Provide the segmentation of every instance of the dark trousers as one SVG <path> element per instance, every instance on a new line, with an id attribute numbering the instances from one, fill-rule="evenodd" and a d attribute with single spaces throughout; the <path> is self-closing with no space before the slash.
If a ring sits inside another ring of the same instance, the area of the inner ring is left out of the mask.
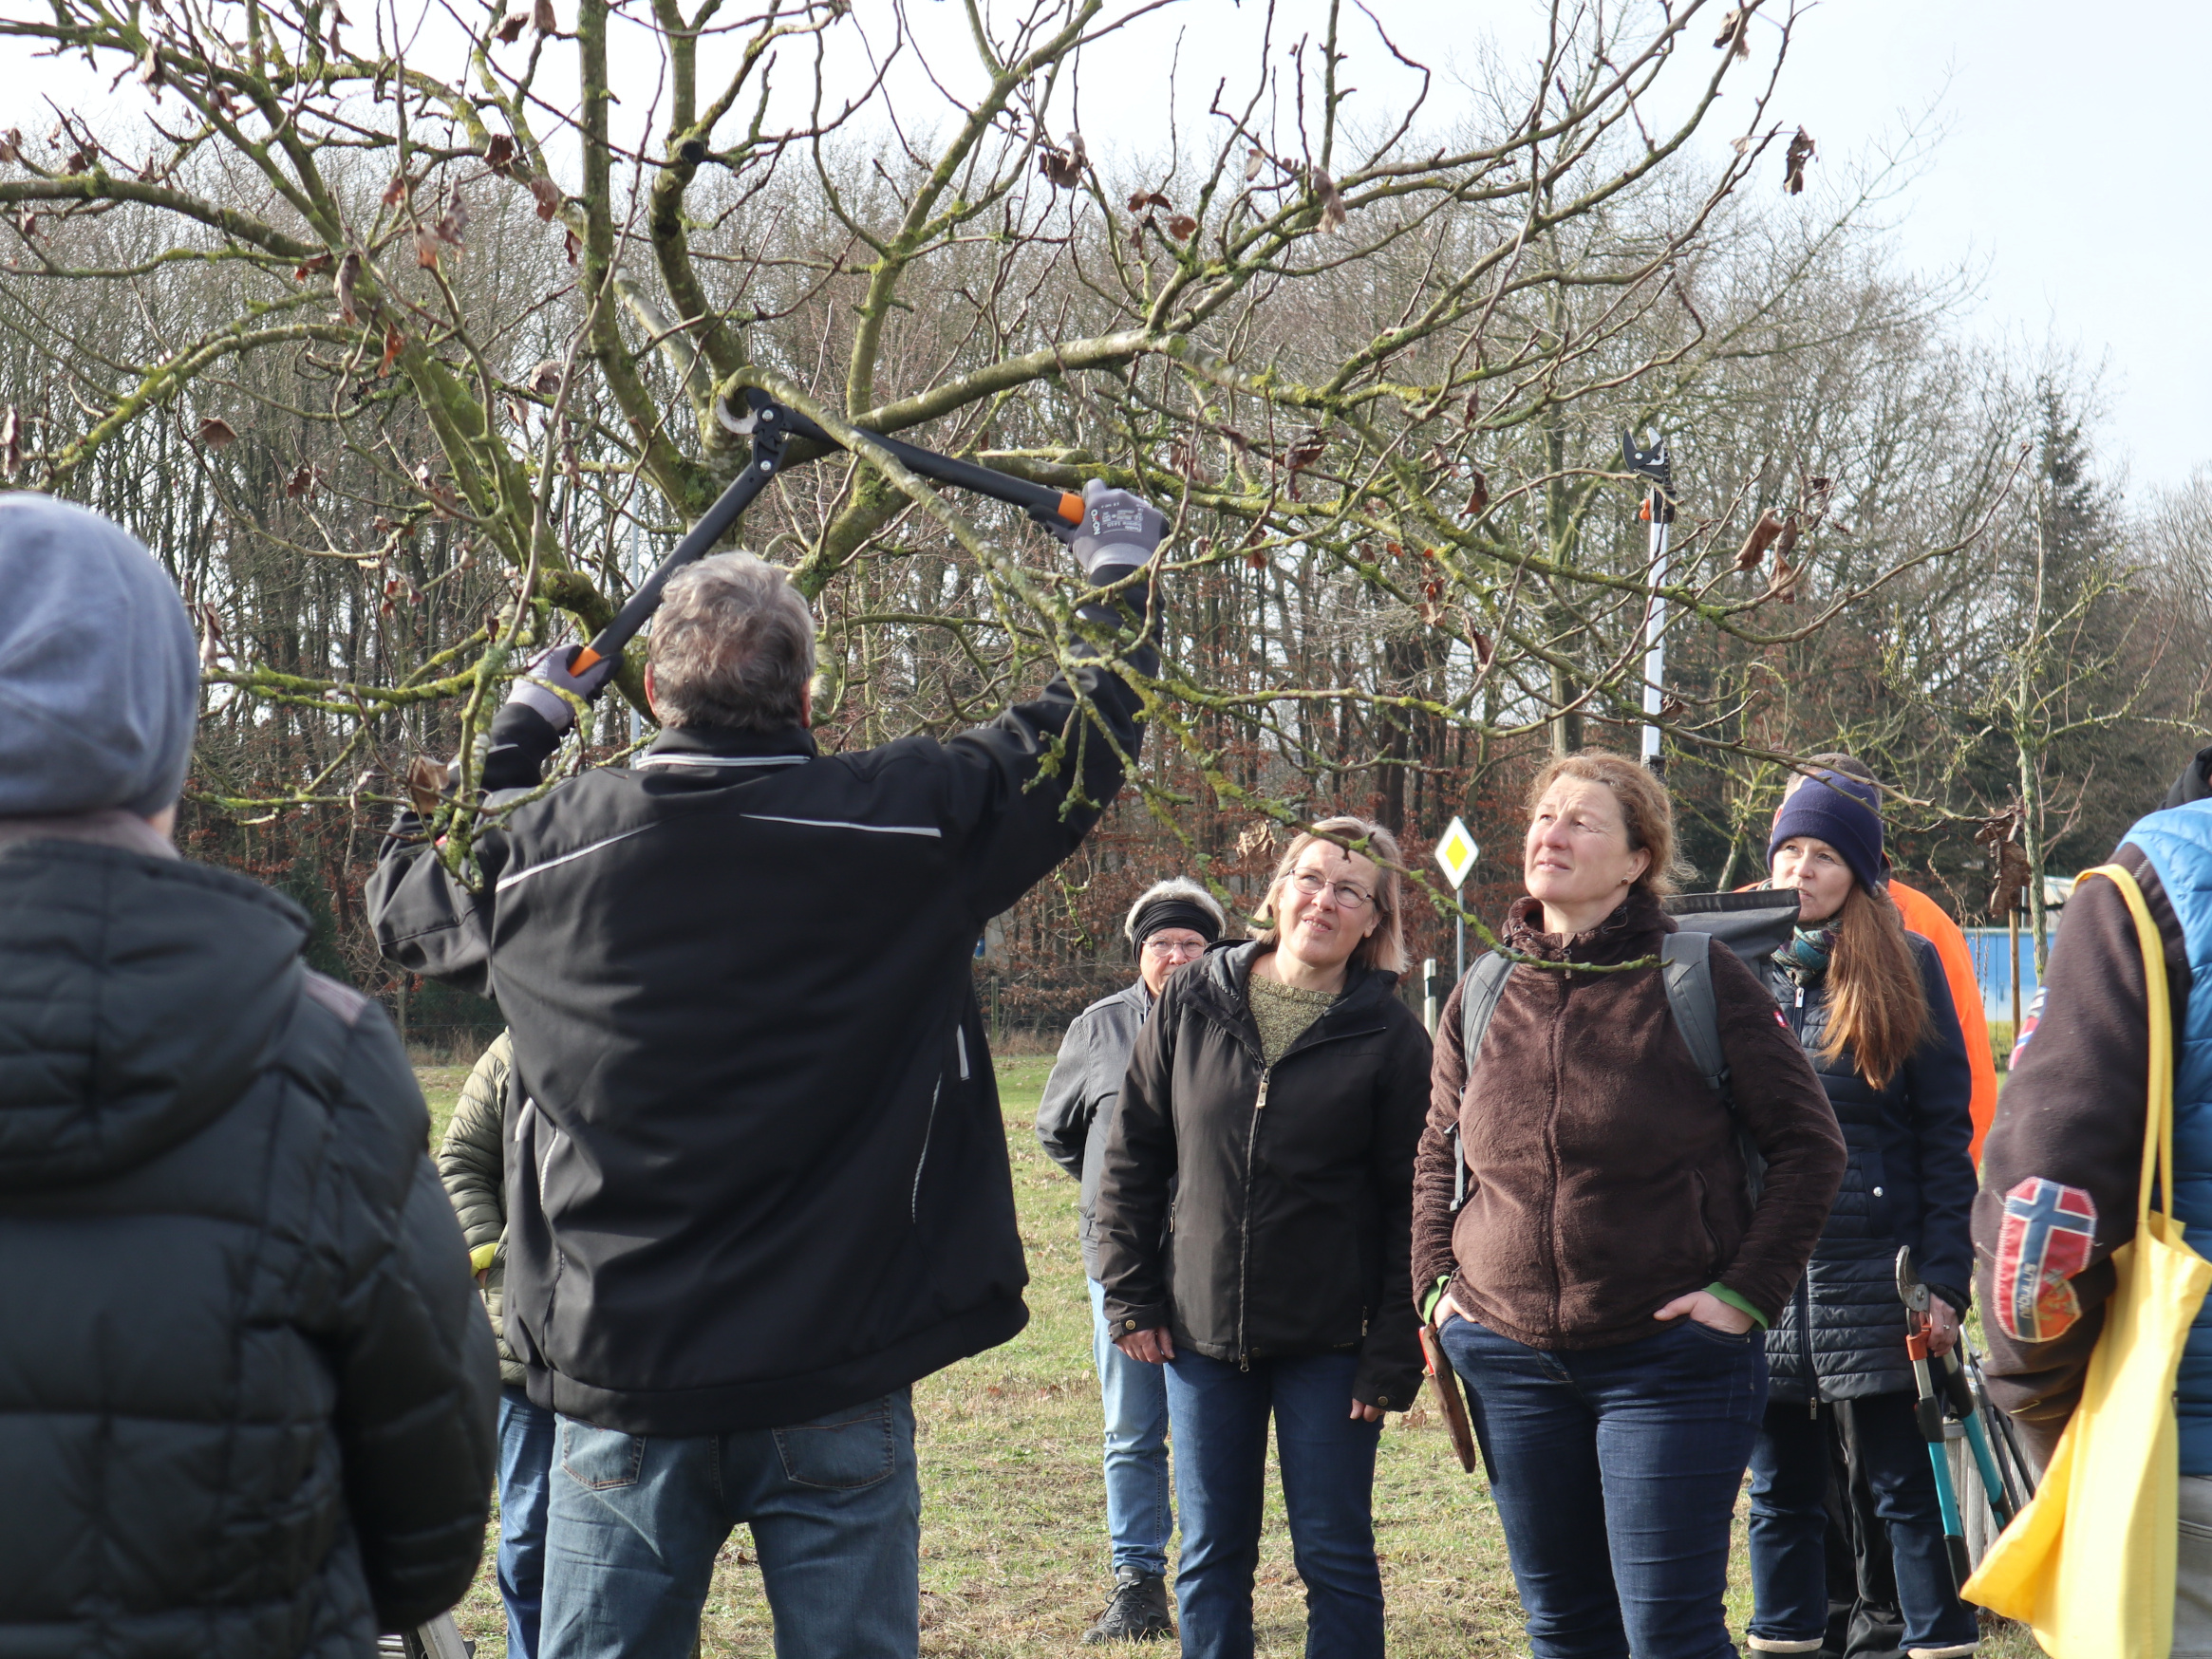
<path id="1" fill-rule="evenodd" d="M 1530 1652 L 1541 1659 L 1734 1659 L 1723 1611 L 1731 1518 L 1768 1392 L 1765 1354 L 1755 1332 L 1735 1337 L 1685 1319 L 1639 1341 L 1594 1350 L 1543 1351 L 1523 1345 L 1467 1319 L 1452 1319 L 1441 1332 L 1444 1349 L 1480 1404 L 1492 1485 L 1527 1623 Z"/>
<path id="2" fill-rule="evenodd" d="M 1831 1476 L 1830 1411 L 1811 1415 L 1803 1404 L 1776 1404 L 1769 1408 L 1753 1454 L 1750 1536 L 1755 1611 L 1749 1632 L 1771 1641 L 1803 1641 L 1824 1639 L 1829 1625 L 1828 1493 Z M 1886 1539 L 1903 1626 L 1903 1648 L 1943 1648 L 1976 1641 L 1977 1616 L 1959 1600 L 1952 1584 L 1936 1485 L 1927 1449 L 1914 1421 L 1912 1397 L 1892 1393 L 1850 1402 L 1852 1440 Z"/>
<path id="3" fill-rule="evenodd" d="M 1183 1654 L 1189 1659 L 1248 1659 L 1253 1651 L 1252 1590 L 1262 1527 L 1268 1426 L 1272 1415 L 1295 1565 L 1306 1590 L 1308 1659 L 1383 1659 L 1383 1598 L 1372 1528 L 1372 1485 L 1381 1424 L 1350 1417 L 1357 1356 L 1348 1352 L 1251 1361 L 1248 1370 L 1185 1351 L 1168 1364 L 1167 1387 L 1182 1543 L 1175 1586 Z"/>

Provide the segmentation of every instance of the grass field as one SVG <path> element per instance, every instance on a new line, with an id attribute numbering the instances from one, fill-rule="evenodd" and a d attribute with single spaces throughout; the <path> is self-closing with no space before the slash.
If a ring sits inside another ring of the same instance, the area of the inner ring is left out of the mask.
<path id="1" fill-rule="evenodd" d="M 987 1659 L 1070 1652 L 1102 1603 L 1107 1573 L 1096 1389 L 1089 1350 L 1089 1309 L 1076 1238 L 1076 1186 L 1039 1151 L 1029 1126 L 1051 1060 L 1016 1057 L 998 1066 L 1029 1272 L 1032 1322 L 1017 1340 L 923 1382 L 915 1389 L 923 1490 L 923 1652 Z M 1483 1659 L 1525 1652 L 1503 1539 L 1482 1482 L 1460 1472 L 1437 1418 L 1420 1406 L 1389 1419 L 1379 1453 L 1375 1514 L 1393 1653 L 1405 1659 Z M 703 1624 L 704 1653 L 767 1657 L 772 1651 L 770 1619 L 743 1529 L 724 1546 Z M 1303 1654 L 1303 1610 L 1278 1495 L 1271 1501 L 1257 1589 L 1258 1651 L 1269 1659 Z M 457 1619 L 481 1659 L 503 1659 L 503 1622 L 489 1556 Z M 426 1067 L 418 1070 L 438 1130 L 450 1114 L 466 1068 Z M 1740 1633 L 1750 1604 L 1739 1512 L 1730 1597 L 1731 1625 Z M 2024 1659 L 2039 1650 L 2014 1628 L 1983 1642 L 1991 1659 Z"/>

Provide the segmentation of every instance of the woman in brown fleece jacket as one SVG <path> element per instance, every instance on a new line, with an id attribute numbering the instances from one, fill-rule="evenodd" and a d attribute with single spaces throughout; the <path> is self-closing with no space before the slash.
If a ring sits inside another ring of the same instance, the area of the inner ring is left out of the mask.
<path id="1" fill-rule="evenodd" d="M 1660 908 L 1673 853 L 1671 802 L 1649 771 L 1619 755 L 1590 753 L 1555 760 L 1536 780 L 1525 849 L 1526 896 L 1510 908 L 1505 942 L 1531 959 L 1512 969 L 1472 1068 L 1462 1049 L 1458 991 L 1438 1023 L 1430 1115 L 1415 1168 L 1413 1276 L 1453 1362 L 1471 1388 L 1534 1654 L 1547 1659 L 1715 1659 L 1734 1653 L 1721 1612 L 1731 1515 L 1765 1407 L 1766 1370 L 1759 1331 L 1786 1302 L 1822 1229 L 1845 1167 L 1845 1147 L 1822 1087 L 1765 986 L 1726 949 L 1711 954 L 1719 1032 L 1737 1113 L 1768 1163 L 1754 1207 L 1731 1110 L 1705 1082 L 1674 1025 L 1655 958 L 1674 923 Z M 1453 1128 L 1467 1161 L 1466 1202 L 1453 1215 Z"/>

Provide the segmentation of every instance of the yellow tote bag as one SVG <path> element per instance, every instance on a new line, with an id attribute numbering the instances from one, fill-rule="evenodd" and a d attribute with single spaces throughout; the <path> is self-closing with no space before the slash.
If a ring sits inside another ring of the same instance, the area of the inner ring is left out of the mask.
<path id="1" fill-rule="evenodd" d="M 2178 1513 L 2178 1426 L 2172 1395 L 2186 1336 L 2212 1279 L 2212 1265 L 2183 1241 L 2184 1225 L 2149 1208 L 2155 1172 L 2159 1192 L 2170 1196 L 2173 1151 L 2173 1059 L 2171 1016 L 2162 942 L 2135 879 L 2118 865 L 2084 872 L 2114 881 L 2133 914 L 2145 963 L 2149 1016 L 2148 1101 L 2135 1238 L 2111 1255 L 2117 1280 L 2078 1407 L 2064 1431 L 2034 1498 L 1996 1541 L 1961 1592 L 1965 1598 L 2029 1624 L 2052 1659 L 2168 1659 L 2172 1642 Z"/>

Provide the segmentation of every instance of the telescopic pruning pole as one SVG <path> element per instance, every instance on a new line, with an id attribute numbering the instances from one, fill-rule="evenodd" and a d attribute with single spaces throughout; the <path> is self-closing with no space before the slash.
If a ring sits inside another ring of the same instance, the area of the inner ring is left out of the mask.
<path id="1" fill-rule="evenodd" d="M 616 616 L 572 659 L 568 672 L 578 675 L 604 658 L 618 655 L 656 609 L 667 581 L 677 570 L 712 551 L 785 464 L 785 446 L 791 438 L 808 439 L 833 449 L 843 447 L 817 424 L 757 390 L 747 389 L 745 417 L 732 424 L 753 443 L 749 463 L 665 560 L 634 591 Z M 892 438 L 864 431 L 861 435 L 924 478 L 1022 508 L 1041 524 L 1080 525 L 1085 512 L 1081 496 L 942 455 Z"/>
<path id="2" fill-rule="evenodd" d="M 1640 515 L 1649 523 L 1648 566 L 1655 589 L 1662 578 L 1675 510 L 1668 448 L 1662 437 L 1646 449 L 1639 449 L 1632 434 L 1622 432 L 1622 454 L 1626 469 L 1646 478 L 1647 489 Z M 1656 590 L 1649 598 L 1643 619 L 1642 710 L 1647 719 L 1640 729 L 1641 758 L 1653 772 L 1662 772 L 1661 733 L 1657 719 L 1663 703 L 1665 605 Z"/>

